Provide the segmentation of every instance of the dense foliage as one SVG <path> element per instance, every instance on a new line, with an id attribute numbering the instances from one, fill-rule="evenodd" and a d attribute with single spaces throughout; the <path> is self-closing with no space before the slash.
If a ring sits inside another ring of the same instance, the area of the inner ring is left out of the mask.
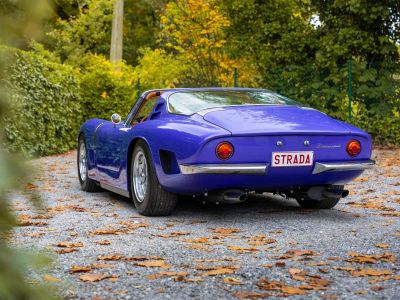
<path id="1" fill-rule="evenodd" d="M 16 50 L 12 53 L 15 62 L 9 70 L 8 82 L 13 105 L 11 113 L 6 118 L 6 140 L 9 145 L 9 149 L 35 155 L 44 155 L 71 149 L 75 145 L 76 132 L 82 119 L 77 77 L 72 67 L 53 62 L 39 53 Z M 1 56 L 9 49 L 2 49 Z"/>
<path id="2" fill-rule="evenodd" d="M 140 91 L 161 87 L 216 86 L 233 86 L 235 80 L 239 86 L 269 88 L 327 113 L 332 116 L 352 123 L 370 132 L 378 143 L 400 144 L 399 94 L 400 90 L 399 36 L 400 10 L 398 1 L 331 0 L 317 1 L 280 0 L 276 1 L 240 0 L 177 0 L 125 1 L 124 24 L 124 61 L 115 67 L 108 62 L 113 0 L 51 0 L 55 17 L 45 22 L 46 34 L 35 39 L 44 46 L 28 46 L 27 40 L 16 45 L 29 51 L 20 54 L 11 85 L 23 93 L 13 100 L 26 116 L 27 123 L 16 122 L 7 128 L 8 148 L 41 155 L 65 150 L 72 147 L 79 122 L 90 117 L 108 118 L 115 111 L 125 116 Z M 349 62 L 351 66 L 352 105 L 350 111 L 348 94 Z M 39 131 L 24 133 L 21 126 L 28 124 Z M 64 106 L 68 106 L 64 114 L 59 115 Z M 10 3 L 5 9 L 12 9 Z"/>
<path id="3" fill-rule="evenodd" d="M 11 154 L 3 146 L 4 127 L 8 125 L 5 121 L 5 117 L 12 114 L 9 107 L 13 107 L 12 99 L 13 91 L 9 91 L 7 71 L 13 63 L 14 54 L 6 53 L 1 48 L 0 61 L 0 299 L 55 299 L 48 293 L 51 289 L 40 282 L 36 285 L 32 285 L 32 279 L 29 275 L 34 269 L 48 263 L 47 259 L 37 255 L 31 251 L 25 251 L 12 245 L 12 235 L 16 220 L 12 210 L 11 192 L 22 190 L 27 181 L 28 171 L 22 159 Z M 32 29 L 38 27 L 38 21 L 42 16 L 43 1 L 35 1 L 35 7 L 32 7 L 32 0 L 23 1 L 8 3 L 0 2 L 0 40 L 10 45 L 23 45 L 22 33 L 28 34 L 27 28 L 31 28 L 29 33 L 32 37 L 36 34 Z M 38 206 L 39 202 L 35 196 L 29 199 Z M 21 15 L 22 10 L 29 13 Z M 10 20 L 17 20 L 17 25 Z M 26 130 L 34 131 L 33 127 Z"/>

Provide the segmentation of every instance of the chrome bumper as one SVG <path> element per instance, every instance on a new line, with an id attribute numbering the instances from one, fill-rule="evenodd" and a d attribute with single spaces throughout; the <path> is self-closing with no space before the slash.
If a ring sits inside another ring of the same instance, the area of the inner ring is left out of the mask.
<path id="1" fill-rule="evenodd" d="M 245 174 L 266 175 L 269 164 L 200 164 L 198 165 L 179 165 L 181 173 L 186 175 L 189 174 Z M 370 169 L 375 165 L 375 161 L 371 160 L 360 162 L 332 162 L 324 163 L 316 162 L 313 170 L 312 174 L 318 174 L 323 172 L 342 171 L 350 171 Z"/>
<path id="2" fill-rule="evenodd" d="M 204 164 L 202 165 L 179 165 L 182 174 L 252 174 L 265 175 L 267 170 L 268 164 Z"/>
<path id="3" fill-rule="evenodd" d="M 375 164 L 375 160 L 368 160 L 370 161 L 358 162 L 334 162 L 322 163 L 316 162 L 312 174 L 316 174 L 324 172 L 339 171 L 346 171 L 363 170 L 372 168 Z"/>

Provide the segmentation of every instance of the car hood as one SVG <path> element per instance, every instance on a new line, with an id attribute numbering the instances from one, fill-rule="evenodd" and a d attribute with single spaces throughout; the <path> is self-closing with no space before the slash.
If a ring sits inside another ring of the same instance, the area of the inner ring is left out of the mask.
<path id="1" fill-rule="evenodd" d="M 353 126 L 347 124 L 334 119 L 321 112 L 311 108 L 292 106 L 251 105 L 243 106 L 231 106 L 215 108 L 199 112 L 205 120 L 229 131 L 235 135 L 243 135 L 282 134 L 359 134 L 365 135 L 366 133 Z"/>

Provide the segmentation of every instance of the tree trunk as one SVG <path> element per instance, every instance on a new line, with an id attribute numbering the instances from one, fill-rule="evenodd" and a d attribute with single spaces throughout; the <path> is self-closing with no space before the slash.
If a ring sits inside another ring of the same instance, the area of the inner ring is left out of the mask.
<path id="1" fill-rule="evenodd" d="M 113 15 L 112 28 L 111 44 L 110 51 L 110 60 L 112 63 L 120 61 L 122 59 L 123 37 L 123 18 L 124 4 L 124 0 L 115 0 Z"/>

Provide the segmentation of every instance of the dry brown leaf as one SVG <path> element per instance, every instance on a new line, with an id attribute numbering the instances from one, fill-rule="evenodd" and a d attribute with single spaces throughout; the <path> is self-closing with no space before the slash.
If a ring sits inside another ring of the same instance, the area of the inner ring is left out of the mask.
<path id="1" fill-rule="evenodd" d="M 172 233 L 162 234 L 152 234 L 152 236 L 160 237 L 164 238 L 168 238 L 181 236 L 190 235 L 190 233 L 188 232 L 170 232 Z"/>
<path id="2" fill-rule="evenodd" d="M 220 269 L 222 268 L 227 269 L 239 269 L 240 267 L 235 265 L 217 266 L 212 266 L 198 265 L 200 266 L 195 266 L 194 269 L 197 270 L 204 271 Z"/>
<path id="3" fill-rule="evenodd" d="M 211 229 L 211 231 L 216 234 L 222 235 L 223 236 L 227 236 L 236 233 L 240 232 L 240 230 L 239 229 L 227 228 L 215 228 Z"/>
<path id="4" fill-rule="evenodd" d="M 289 250 L 284 253 L 286 254 L 276 257 L 276 259 L 290 259 L 292 258 L 306 256 L 304 257 L 313 256 L 319 256 L 319 254 L 311 250 Z"/>
<path id="5" fill-rule="evenodd" d="M 249 247 L 233 246 L 228 246 L 228 249 L 234 251 L 241 253 L 249 253 L 253 252 L 258 251 L 258 249 L 253 247 Z"/>
<path id="6" fill-rule="evenodd" d="M 213 276 L 222 275 L 233 274 L 235 271 L 233 269 L 225 268 L 218 268 L 213 270 L 207 271 L 201 274 L 201 276 Z"/>
<path id="7" fill-rule="evenodd" d="M 58 278 L 47 274 L 46 273 L 43 277 L 43 278 L 45 282 L 49 282 L 54 283 L 59 282 L 62 280 Z"/>
<path id="8" fill-rule="evenodd" d="M 235 285 L 239 285 L 242 284 L 241 280 L 237 279 L 233 277 L 224 277 L 224 280 L 223 278 L 224 283 Z"/>
<path id="9" fill-rule="evenodd" d="M 155 273 L 147 276 L 147 278 L 150 280 L 154 280 L 163 277 L 167 277 L 178 278 L 176 279 L 187 276 L 189 274 L 186 272 L 179 272 L 169 271 L 171 272 L 165 271 L 160 271 L 162 272 Z"/>
<path id="10" fill-rule="evenodd" d="M 186 245 L 185 248 L 192 249 L 202 250 L 206 251 L 210 251 L 210 248 L 202 244 L 189 244 L 191 245 Z"/>
<path id="11" fill-rule="evenodd" d="M 384 287 L 382 286 L 372 286 L 371 289 L 372 291 L 377 292 L 384 289 Z"/>
<path id="12" fill-rule="evenodd" d="M 380 270 L 376 269 L 366 268 L 367 269 L 363 269 L 355 270 L 351 271 L 350 274 L 355 277 L 374 276 L 379 276 L 392 275 L 393 273 L 393 271 L 385 269 L 384 270 Z"/>
<path id="13" fill-rule="evenodd" d="M 192 243 L 205 243 L 209 242 L 209 238 L 205 237 L 200 237 L 202 238 L 192 239 L 186 239 L 182 240 L 185 242 Z"/>
<path id="14" fill-rule="evenodd" d="M 65 254 L 80 251 L 76 248 L 63 248 L 59 250 L 56 250 L 56 253 L 61 254 Z"/>
<path id="15" fill-rule="evenodd" d="M 86 282 L 93 282 L 100 281 L 106 279 L 110 279 L 111 281 L 115 281 L 118 277 L 114 275 L 96 274 L 84 274 L 79 277 L 80 280 Z"/>
<path id="16" fill-rule="evenodd" d="M 109 229 L 105 229 L 97 230 L 91 232 L 92 235 L 120 235 L 126 233 L 126 231 L 118 229 L 110 228 Z"/>
<path id="17" fill-rule="evenodd" d="M 272 296 L 268 293 L 264 293 L 248 292 L 237 292 L 232 295 L 236 297 L 236 298 L 243 299 L 255 299 L 266 298 Z"/>
<path id="18" fill-rule="evenodd" d="M 376 244 L 373 246 L 380 248 L 387 249 L 385 248 L 390 248 L 390 245 L 388 244 Z"/>
<path id="19" fill-rule="evenodd" d="M 72 248 L 83 247 L 83 243 L 81 242 L 70 243 L 68 242 L 60 242 L 56 244 L 57 247 L 66 248 Z"/>
<path id="20" fill-rule="evenodd" d="M 309 273 L 308 272 L 300 269 L 290 268 L 289 270 L 290 276 L 291 274 L 292 279 L 299 281 L 303 281 L 305 280 L 305 276 Z"/>
<path id="21" fill-rule="evenodd" d="M 108 240 L 103 240 L 101 241 L 96 241 L 95 243 L 99 245 L 109 245 L 112 243 Z"/>
<path id="22" fill-rule="evenodd" d="M 20 226 L 36 226 L 40 227 L 47 226 L 48 224 L 47 222 L 41 221 L 37 221 L 33 220 L 31 216 L 26 215 L 22 215 L 18 217 L 17 221 L 17 225 Z"/>
<path id="23" fill-rule="evenodd" d="M 285 295 L 283 296 L 298 295 L 304 295 L 305 293 L 306 292 L 302 289 L 295 287 L 290 286 L 285 284 L 285 283 L 278 281 L 269 281 L 266 279 L 262 279 L 256 284 L 260 289 L 269 290 L 273 290 L 280 291 Z"/>
<path id="24" fill-rule="evenodd" d="M 379 261 L 382 261 L 390 263 L 395 263 L 396 261 L 396 257 L 393 253 L 389 252 L 385 252 L 382 254 L 371 255 L 363 254 L 351 251 L 347 254 L 353 258 L 351 258 L 346 260 L 346 261 L 358 263 L 371 263 L 371 264 L 375 263 Z"/>
<path id="25" fill-rule="evenodd" d="M 91 267 L 89 266 L 80 266 L 74 265 L 70 268 L 69 272 L 72 273 L 88 272 L 91 271 Z"/>
<path id="26" fill-rule="evenodd" d="M 149 261 L 137 262 L 135 264 L 136 266 L 147 267 L 160 267 L 166 269 L 168 269 L 172 267 L 171 265 L 166 264 L 164 260 L 147 260 Z"/>

